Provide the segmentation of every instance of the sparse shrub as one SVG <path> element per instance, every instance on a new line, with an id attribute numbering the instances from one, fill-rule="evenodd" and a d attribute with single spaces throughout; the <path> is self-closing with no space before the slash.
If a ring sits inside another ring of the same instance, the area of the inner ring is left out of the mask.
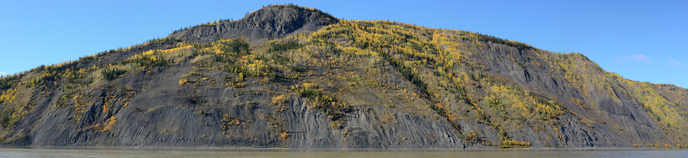
<path id="1" fill-rule="evenodd" d="M 278 106 L 285 102 L 287 101 L 285 100 L 287 100 L 289 96 L 285 95 L 280 95 L 272 98 L 272 102 L 270 102 L 274 105 L 278 105 Z"/>
<path id="2" fill-rule="evenodd" d="M 292 62 L 290 66 L 290 68 L 292 71 L 299 72 L 304 72 L 308 70 L 309 68 L 309 63 L 311 58 L 310 54 L 300 51 L 294 51 L 291 56 Z"/>
<path id="3" fill-rule="evenodd" d="M 331 120 L 337 120 L 343 118 L 345 112 L 349 110 L 349 106 L 345 104 L 338 103 L 338 99 L 334 96 L 324 95 L 322 91 L 319 89 L 319 85 L 312 83 L 305 83 L 302 85 L 297 85 L 291 86 L 291 90 L 295 91 L 300 97 L 311 99 L 315 101 L 311 107 L 315 109 L 322 110 L 326 113 Z"/>
<path id="4" fill-rule="evenodd" d="M 285 141 L 291 136 L 285 131 L 280 134 L 280 138 Z"/>
<path id="5" fill-rule="evenodd" d="M 335 129 L 340 129 L 341 128 L 341 124 L 337 124 L 339 123 L 332 122 L 330 125 L 330 128 Z"/>
<path id="6" fill-rule="evenodd" d="M 238 83 L 233 84 L 234 88 L 242 88 L 246 86 L 248 84 L 244 82 L 240 82 Z"/>
<path id="7" fill-rule="evenodd" d="M 182 75 L 181 77 L 183 78 L 194 77 L 203 77 L 203 75 L 199 72 L 191 71 L 190 73 Z"/>
<path id="8" fill-rule="evenodd" d="M 476 143 L 477 142 L 481 141 L 481 138 L 473 131 L 470 132 L 464 135 L 466 140 L 466 142 Z"/>
<path id="9" fill-rule="evenodd" d="M 229 129 L 230 127 L 237 126 L 241 125 L 242 121 L 241 119 L 237 118 L 233 118 L 231 117 L 227 114 L 223 114 L 222 126 L 222 130 L 225 131 Z"/>
<path id="10" fill-rule="evenodd" d="M 0 121 L 1 124 L 3 128 L 6 128 L 10 126 L 12 122 L 10 116 L 3 116 L 1 120 Z"/>
<path id="11" fill-rule="evenodd" d="M 106 122 L 105 128 L 104 126 L 102 130 L 103 131 L 109 131 L 111 127 L 112 128 L 117 122 L 117 118 L 115 116 L 111 116 Z"/>
<path id="12" fill-rule="evenodd" d="M 511 140 L 506 140 L 502 142 L 502 148 L 518 148 L 529 147 L 531 146 L 529 142 L 521 141 L 510 139 Z"/>
<path id="13" fill-rule="evenodd" d="M 178 86 L 181 86 L 185 84 L 191 82 L 189 80 L 185 79 L 181 79 L 178 84 L 180 85 Z"/>
<path id="14" fill-rule="evenodd" d="M 299 95 L 301 97 L 312 99 L 316 99 L 320 97 L 321 97 L 319 86 L 316 84 L 312 84 L 306 83 L 302 85 L 304 86 L 298 87 L 297 85 L 296 91 Z"/>

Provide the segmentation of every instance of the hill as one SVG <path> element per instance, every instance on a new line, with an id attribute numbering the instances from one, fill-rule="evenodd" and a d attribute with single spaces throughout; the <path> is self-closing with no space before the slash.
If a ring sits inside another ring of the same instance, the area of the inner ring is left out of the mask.
<path id="1" fill-rule="evenodd" d="M 25 72 L 0 78 L 0 142 L 5 146 L 104 146 L 127 147 L 279 147 L 302 148 L 460 148 L 525 147 L 612 147 L 635 148 L 679 148 L 688 143 L 686 126 L 688 90 L 676 86 L 633 81 L 606 71 L 580 53 L 557 53 L 539 49 L 527 44 L 466 31 L 430 28 L 389 21 L 367 21 L 338 19 L 319 10 L 289 4 L 265 6 L 236 21 L 218 21 L 176 31 L 169 36 L 126 48 L 108 51 L 55 65 L 41 66 Z"/>

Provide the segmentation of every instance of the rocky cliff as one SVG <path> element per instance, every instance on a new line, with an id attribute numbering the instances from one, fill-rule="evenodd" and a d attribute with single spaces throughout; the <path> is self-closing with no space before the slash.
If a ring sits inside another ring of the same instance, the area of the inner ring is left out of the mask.
<path id="1" fill-rule="evenodd" d="M 633 81 L 605 71 L 581 54 L 544 51 L 523 43 L 465 31 L 428 28 L 389 21 L 355 21 L 337 19 L 319 10 L 292 5 L 270 5 L 253 12 L 240 20 L 214 22 L 175 32 L 168 37 L 123 49 L 113 50 L 56 65 L 42 66 L 23 73 L 0 78 L 0 142 L 5 146 L 101 146 L 128 147 L 278 147 L 301 148 L 487 148 L 510 147 L 612 147 L 635 148 L 676 148 L 685 145 L 688 90 L 676 86 Z"/>
<path id="2" fill-rule="evenodd" d="M 219 39 L 240 38 L 246 38 L 250 44 L 259 44 L 271 39 L 284 37 L 298 33 L 312 33 L 324 26 L 337 23 L 338 19 L 328 14 L 318 10 L 298 7 L 267 7 L 256 11 L 250 12 L 245 18 L 230 22 L 216 23 L 211 25 L 199 26 L 188 29 L 171 34 L 170 37 L 181 39 L 190 42 L 198 42 L 203 43 L 212 42 Z"/>

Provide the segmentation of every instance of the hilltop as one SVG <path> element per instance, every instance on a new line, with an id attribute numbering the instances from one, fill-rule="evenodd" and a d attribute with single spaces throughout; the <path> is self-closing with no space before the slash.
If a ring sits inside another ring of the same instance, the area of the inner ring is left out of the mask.
<path id="1" fill-rule="evenodd" d="M 166 38 L 155 39 L 139 45 L 104 52 L 55 65 L 41 66 L 23 73 L 0 78 L 0 144 L 7 146 L 73 146 L 154 147 L 278 147 L 301 148 L 456 148 L 567 147 L 674 148 L 681 148 L 687 144 L 688 90 L 671 85 L 632 81 L 606 71 L 580 53 L 558 53 L 539 49 L 524 43 L 466 31 L 430 28 L 390 21 L 343 20 L 316 9 L 287 4 L 265 6 L 238 20 L 222 20 L 175 31 Z"/>
<path id="2" fill-rule="evenodd" d="M 176 31 L 169 36 L 170 38 L 181 39 L 186 42 L 206 43 L 215 41 L 219 39 L 245 38 L 251 45 L 257 45 L 276 38 L 282 38 L 299 33 L 312 33 L 324 26 L 337 23 L 338 19 L 322 11 L 310 8 L 293 5 L 271 5 L 252 12 L 243 18 L 235 21 L 224 20 L 212 22 L 194 27 Z"/>

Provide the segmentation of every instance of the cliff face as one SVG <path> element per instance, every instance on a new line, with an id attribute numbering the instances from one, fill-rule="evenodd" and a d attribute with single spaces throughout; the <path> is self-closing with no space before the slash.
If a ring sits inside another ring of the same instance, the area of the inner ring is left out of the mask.
<path id="1" fill-rule="evenodd" d="M 522 43 L 464 31 L 427 28 L 387 21 L 355 21 L 339 20 L 318 10 L 290 5 L 266 6 L 237 21 L 206 24 L 173 33 L 168 37 L 128 48 L 115 50 L 56 65 L 38 67 L 28 72 L 0 78 L 0 142 L 6 146 L 106 146 L 129 147 L 261 147 L 318 148 L 465 148 L 496 147 L 680 147 L 686 143 L 686 126 L 688 90 L 676 86 L 636 82 L 605 71 L 581 54 L 573 53 L 562 54 L 544 51 Z"/>

